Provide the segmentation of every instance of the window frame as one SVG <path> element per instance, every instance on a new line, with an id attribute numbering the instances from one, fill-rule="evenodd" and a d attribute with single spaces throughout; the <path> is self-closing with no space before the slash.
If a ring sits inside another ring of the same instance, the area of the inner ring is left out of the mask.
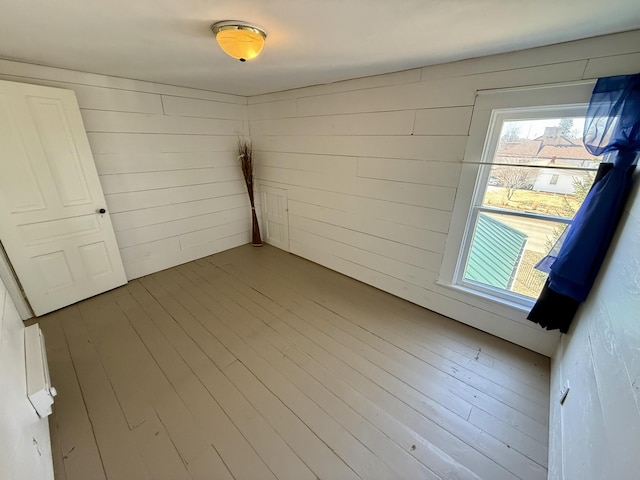
<path id="1" fill-rule="evenodd" d="M 475 103 L 451 223 L 442 265 L 437 283 L 462 293 L 474 295 L 520 311 L 528 311 L 534 303 L 533 299 L 517 293 L 467 280 L 463 278 L 478 214 L 483 211 L 568 223 L 571 219 L 549 215 L 520 212 L 492 207 L 482 207 L 482 202 L 489 179 L 493 156 L 498 143 L 502 124 L 506 120 L 530 119 L 535 112 L 542 118 L 550 118 L 549 112 L 556 112 L 557 116 L 581 116 L 585 114 L 595 81 L 584 81 L 557 85 L 478 92 Z"/>

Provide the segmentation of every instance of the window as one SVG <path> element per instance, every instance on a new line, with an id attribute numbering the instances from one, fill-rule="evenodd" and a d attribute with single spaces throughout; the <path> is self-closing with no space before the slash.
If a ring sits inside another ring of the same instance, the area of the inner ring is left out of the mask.
<path id="1" fill-rule="evenodd" d="M 547 276 L 533 267 L 545 256 L 571 220 L 592 184 L 600 160 L 587 152 L 582 143 L 582 133 L 587 104 L 564 106 L 530 107 L 491 110 L 482 156 L 476 159 L 477 170 L 473 192 L 451 283 L 466 290 L 527 308 L 540 293 Z"/>

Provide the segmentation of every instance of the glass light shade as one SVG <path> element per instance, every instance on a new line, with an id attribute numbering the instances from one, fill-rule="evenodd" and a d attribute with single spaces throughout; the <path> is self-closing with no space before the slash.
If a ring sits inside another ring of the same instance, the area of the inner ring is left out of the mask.
<path id="1" fill-rule="evenodd" d="M 258 56 L 262 50 L 265 42 L 266 34 L 264 31 L 256 27 L 244 24 L 224 22 L 220 22 L 215 24 L 211 27 L 222 50 L 230 56 L 244 62 Z"/>

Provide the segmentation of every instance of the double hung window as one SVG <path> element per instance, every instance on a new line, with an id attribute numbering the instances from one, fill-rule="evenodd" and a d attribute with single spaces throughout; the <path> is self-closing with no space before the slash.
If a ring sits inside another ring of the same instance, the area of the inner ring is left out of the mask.
<path id="1" fill-rule="evenodd" d="M 530 306 L 543 287 L 547 275 L 534 268 L 535 264 L 546 255 L 572 219 L 592 184 L 600 159 L 588 153 L 582 144 L 582 133 L 587 104 L 497 109 L 492 110 L 482 153 L 477 170 L 477 176 L 453 278 L 453 284 L 489 297 L 524 306 Z"/>

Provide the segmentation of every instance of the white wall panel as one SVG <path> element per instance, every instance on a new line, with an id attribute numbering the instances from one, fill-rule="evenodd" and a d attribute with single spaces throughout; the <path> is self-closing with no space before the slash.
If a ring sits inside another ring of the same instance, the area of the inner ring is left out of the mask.
<path id="1" fill-rule="evenodd" d="M 165 115 L 193 117 L 199 117 L 219 119 L 244 120 L 248 119 L 248 112 L 245 104 L 219 102 L 190 98 L 162 95 L 162 104 Z"/>
<path id="2" fill-rule="evenodd" d="M 134 210 L 113 214 L 112 219 L 117 236 L 119 230 L 123 230 L 177 220 L 183 218 L 187 218 L 214 212 L 222 211 L 235 208 L 242 206 L 249 208 L 249 202 L 246 194 L 234 195 L 183 203 L 174 204 L 138 210 Z M 249 222 L 249 214 L 247 214 L 248 222 Z"/>
<path id="3" fill-rule="evenodd" d="M 640 72 L 640 53 L 634 53 L 630 54 L 620 55 L 590 59 L 585 70 L 584 78 L 598 78 L 604 76 L 634 74 Z"/>
<path id="4" fill-rule="evenodd" d="M 175 134 L 198 135 L 242 135 L 242 122 L 238 120 L 229 120 L 210 118 L 187 117 L 143 114 L 137 113 L 81 109 L 83 120 L 87 131 L 96 132 L 135 133 L 151 133 L 156 134 L 160 133 Z"/>
<path id="5" fill-rule="evenodd" d="M 256 168 L 256 174 L 259 179 L 269 182 L 277 182 L 319 190 L 333 191 L 350 194 L 361 197 L 392 201 L 412 205 L 421 206 L 448 211 L 452 211 L 456 188 L 443 186 L 424 185 L 365 178 L 348 178 L 311 172 L 262 166 Z"/>
<path id="6" fill-rule="evenodd" d="M 289 214 L 312 219 L 331 225 L 342 227 L 355 231 L 360 232 L 380 238 L 391 240 L 400 244 L 412 246 L 439 254 L 443 253 L 446 240 L 446 234 L 412 226 L 403 225 L 399 223 L 379 218 L 376 214 L 375 204 L 370 205 L 371 210 L 368 214 L 364 213 L 357 214 L 339 209 L 315 205 L 301 201 L 289 199 Z"/>
<path id="7" fill-rule="evenodd" d="M 172 187 L 206 184 L 217 182 L 225 182 L 242 179 L 242 174 L 239 167 L 235 165 L 216 168 L 209 168 L 167 171 L 101 175 L 101 181 L 105 194 L 147 190 Z"/>
<path id="8" fill-rule="evenodd" d="M 414 227 L 429 231 L 446 233 L 450 222 L 451 212 L 387 201 L 361 197 L 324 190 L 316 190 L 284 184 L 287 188 L 289 199 L 342 211 L 365 218 L 382 220 L 386 222 L 389 230 L 396 229 L 395 225 Z"/>
<path id="9" fill-rule="evenodd" d="M 166 153 L 156 153 L 140 154 L 129 153 L 93 154 L 99 175 L 174 170 L 180 170 L 221 167 L 238 165 L 235 153 L 231 151 L 214 155 L 210 152 L 199 152 Z"/>
<path id="10" fill-rule="evenodd" d="M 640 470 L 640 459 L 637 454 L 640 449 L 640 324 L 637 319 L 640 308 L 640 199 L 636 174 L 636 187 L 622 218 L 608 255 L 588 300 L 579 311 L 567 335 L 563 337 L 552 364 L 551 414 L 550 433 L 550 463 L 549 480 L 580 478 L 586 480 L 605 478 L 635 478 Z M 563 406 L 558 403 L 561 388 L 567 384 L 571 387 Z"/>
<path id="11" fill-rule="evenodd" d="M 468 135 L 473 108 L 468 107 L 434 108 L 417 110 L 415 116 L 414 135 Z"/>
<path id="12" fill-rule="evenodd" d="M 456 77 L 491 72 L 499 72 L 537 65 L 549 65 L 580 60 L 614 56 L 627 53 L 634 53 L 638 51 L 637 46 L 640 42 L 640 30 L 564 43 L 548 47 L 543 47 L 478 58 L 432 66 L 422 67 L 422 80 Z"/>
<path id="13" fill-rule="evenodd" d="M 414 69 L 374 76 L 365 77 L 344 81 L 327 84 L 313 86 L 297 90 L 297 97 L 310 96 L 320 96 L 332 93 L 359 90 L 389 85 L 398 85 L 420 81 L 421 77 L 421 69 Z M 255 96 L 249 98 L 249 104 L 256 104 L 291 99 L 290 91 L 283 91 L 274 93 Z"/>
<path id="14" fill-rule="evenodd" d="M 28 83 L 71 89 L 76 93 L 98 172 L 129 278 L 143 275 L 247 242 L 250 225 L 248 202 L 235 152 L 238 135 L 248 135 L 248 110 L 246 98 L 237 96 L 85 73 L 0 60 L 0 78 Z M 226 231 L 234 221 L 234 231 Z"/>
<path id="15" fill-rule="evenodd" d="M 1 479 L 31 479 L 54 480 L 49 432 L 48 419 L 39 417 L 26 395 L 26 377 L 24 343 L 24 325 L 3 283 L 0 279 L 0 384 L 1 388 L 0 403 L 0 473 Z"/>
<path id="16" fill-rule="evenodd" d="M 229 103 L 235 103 L 246 106 L 247 101 L 246 97 L 190 88 L 174 86 L 118 77 L 114 77 L 59 68 L 36 65 L 8 60 L 0 60 L 0 74 L 21 77 L 24 83 L 37 83 L 41 81 L 46 81 L 103 87 L 111 89 L 126 90 L 163 95 L 167 95 Z"/>
<path id="17" fill-rule="evenodd" d="M 145 93 L 137 91 L 118 89 L 41 79 L 11 75 L 0 73 L 0 79 L 15 82 L 69 89 L 75 92 L 79 102 L 85 109 L 106 110 L 112 110 L 124 112 L 159 114 L 163 113 L 162 103 L 159 95 Z M 0 62 L 3 66 L 7 64 Z"/>
<path id="18" fill-rule="evenodd" d="M 467 136 L 390 136 L 386 135 L 364 136 L 316 136 L 311 132 L 304 136 L 253 136 L 254 146 L 257 151 L 318 154 L 325 155 L 390 158 L 448 161 L 463 161 Z"/>
<path id="19" fill-rule="evenodd" d="M 457 191 L 473 107 L 479 90 L 524 87 L 582 80 L 597 75 L 628 73 L 635 69 L 640 49 L 640 31 L 620 34 L 500 55 L 426 67 L 415 70 L 253 97 L 249 99 L 249 120 L 258 166 L 258 180 L 287 190 L 292 219 L 290 223 L 291 251 L 441 313 L 547 355 L 552 355 L 559 335 L 545 331 L 525 319 L 526 313 L 435 284 L 435 277 L 422 276 L 418 283 L 413 269 L 434 269 L 434 257 L 409 254 L 398 245 L 441 254 L 451 218 L 450 204 Z M 411 117 L 413 121 L 411 129 L 406 128 Z"/>
<path id="20" fill-rule="evenodd" d="M 410 135 L 413 131 L 415 114 L 411 111 L 393 112 L 318 116 L 297 118 L 254 120 L 251 125 L 251 135 L 305 135 L 312 131 L 316 136 L 335 135 Z"/>
<path id="21" fill-rule="evenodd" d="M 93 132 L 87 131 L 91 147 L 94 154 L 110 154 L 114 153 L 127 154 L 174 153 L 232 152 L 236 151 L 237 136 L 196 135 L 174 134 L 163 134 L 113 133 Z"/>
<path id="22" fill-rule="evenodd" d="M 410 183 L 418 183 L 428 185 L 433 185 L 457 187 L 460 174 L 460 163 L 452 162 L 442 162 L 415 160 L 393 159 L 363 157 L 358 158 L 357 171 L 357 176 L 363 178 L 384 179 Z"/>
<path id="23" fill-rule="evenodd" d="M 254 121 L 265 119 L 271 119 L 295 117 L 296 115 L 296 99 L 287 99 L 289 100 L 277 101 L 273 101 L 262 103 L 250 103 L 248 107 L 249 117 Z"/>

